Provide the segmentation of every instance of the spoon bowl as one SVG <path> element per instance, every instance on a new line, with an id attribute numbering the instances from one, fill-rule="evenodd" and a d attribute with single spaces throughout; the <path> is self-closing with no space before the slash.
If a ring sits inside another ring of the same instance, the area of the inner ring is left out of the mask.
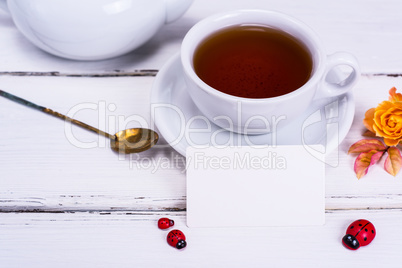
<path id="1" fill-rule="evenodd" d="M 134 153 L 138 153 L 149 149 L 157 143 L 159 136 L 155 131 L 149 129 L 139 128 L 131 128 L 133 129 L 128 129 L 117 132 L 114 139 L 111 139 L 111 148 L 114 152 L 128 154 Z"/>

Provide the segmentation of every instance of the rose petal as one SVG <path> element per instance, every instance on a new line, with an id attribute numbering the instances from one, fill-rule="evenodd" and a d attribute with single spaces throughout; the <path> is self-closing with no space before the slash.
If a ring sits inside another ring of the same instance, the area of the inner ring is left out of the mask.
<path id="1" fill-rule="evenodd" d="M 390 131 L 390 129 L 386 127 L 380 127 L 379 125 L 375 124 L 373 126 L 374 131 L 375 129 L 376 136 L 381 137 L 383 137 L 389 139 L 396 139 L 398 140 L 402 137 L 394 131 Z"/>
<path id="2" fill-rule="evenodd" d="M 398 148 L 394 147 L 392 147 L 388 149 L 388 156 L 385 161 L 384 165 L 384 169 L 390 174 L 394 176 L 398 175 L 397 174 L 400 170 L 402 166 L 402 157 L 400 152 Z"/>
<path id="3" fill-rule="evenodd" d="M 397 91 L 396 87 L 392 87 L 389 91 L 390 98 L 389 96 L 390 101 L 394 99 L 394 97 L 396 94 L 396 89 Z"/>
<path id="4" fill-rule="evenodd" d="M 394 103 L 393 103 L 389 101 L 385 101 L 381 102 L 376 108 L 376 111 L 383 110 L 383 111 L 387 111 L 389 109 L 394 107 Z"/>
<path id="5" fill-rule="evenodd" d="M 389 91 L 390 96 L 389 99 L 392 102 L 398 102 L 402 101 L 402 94 L 400 93 L 396 93 L 396 90 L 398 90 L 394 87 L 392 87 Z"/>
<path id="6" fill-rule="evenodd" d="M 384 152 L 378 152 L 375 150 L 373 150 L 369 152 L 364 152 L 360 153 L 358 157 L 356 158 L 354 166 L 354 170 L 358 179 L 359 179 L 368 173 L 368 168 L 380 159 L 383 153 Z M 374 155 L 374 160 L 373 158 Z"/>
<path id="7" fill-rule="evenodd" d="M 381 151 L 386 149 L 386 147 L 380 140 L 374 139 L 363 139 L 359 141 L 351 145 L 351 146 L 349 149 L 348 154 L 351 153 L 357 153 L 368 152 L 372 150 Z"/>
<path id="8" fill-rule="evenodd" d="M 399 139 L 394 139 L 384 138 L 384 141 L 387 146 L 394 146 L 398 144 L 399 143 Z"/>
<path id="9" fill-rule="evenodd" d="M 374 120 L 373 121 L 374 116 L 375 108 L 370 108 L 372 109 L 367 110 L 365 114 L 365 120 L 364 118 L 363 123 L 368 130 L 374 133 L 375 132 L 373 128 Z"/>

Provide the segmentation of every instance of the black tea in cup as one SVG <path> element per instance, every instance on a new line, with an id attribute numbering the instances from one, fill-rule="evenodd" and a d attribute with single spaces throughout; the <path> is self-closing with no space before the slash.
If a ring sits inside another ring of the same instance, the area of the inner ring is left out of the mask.
<path id="1" fill-rule="evenodd" d="M 312 73 L 313 63 L 312 57 L 306 46 L 300 41 L 291 35 L 281 30 L 260 25 L 241 25 L 232 26 L 216 32 L 203 40 L 196 49 L 193 60 L 194 70 L 201 80 L 215 89 L 233 96 L 248 98 L 269 98 L 284 95 L 298 89 L 308 81 Z"/>

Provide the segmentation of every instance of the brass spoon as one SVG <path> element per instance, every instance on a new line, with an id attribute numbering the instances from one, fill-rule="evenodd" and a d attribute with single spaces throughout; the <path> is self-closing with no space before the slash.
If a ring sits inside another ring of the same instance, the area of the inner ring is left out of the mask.
<path id="1" fill-rule="evenodd" d="M 84 123 L 66 116 L 50 109 L 36 104 L 6 92 L 0 89 L 0 95 L 10 100 L 43 112 L 63 120 L 68 121 L 80 127 L 96 133 L 102 136 L 109 138 L 111 142 L 111 149 L 118 153 L 130 154 L 131 153 L 138 153 L 149 149 L 156 144 L 159 138 L 158 134 L 154 131 L 149 129 L 139 128 L 133 128 L 120 131 L 113 135 L 107 133 Z"/>

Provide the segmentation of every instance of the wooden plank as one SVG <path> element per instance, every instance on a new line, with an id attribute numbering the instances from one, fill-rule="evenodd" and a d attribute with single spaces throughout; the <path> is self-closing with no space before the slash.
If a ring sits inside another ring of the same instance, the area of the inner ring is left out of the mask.
<path id="1" fill-rule="evenodd" d="M 161 140 L 161 147 L 143 153 L 122 158 L 110 151 L 108 141 L 84 130 L 72 127 L 73 138 L 67 136 L 64 122 L 41 113 L 0 98 L 0 206 L 2 211 L 94 211 L 98 210 L 113 211 L 127 210 L 138 211 L 150 210 L 159 211 L 185 210 L 185 160 Z M 10 92 L 63 113 L 67 113 L 74 108 L 82 108 L 75 113 L 75 117 L 112 133 L 121 129 L 140 125 L 139 118 L 144 125 L 150 122 L 149 94 L 154 77 L 127 77 L 103 78 L 83 77 L 79 78 L 63 77 L 15 77 L 7 76 L 2 78 L 2 88 Z M 401 85 L 402 77 L 374 76 L 363 76 L 355 89 L 356 111 L 355 120 L 351 130 L 342 144 L 328 158 L 334 166 L 326 166 L 326 206 L 327 210 L 346 209 L 363 209 L 402 208 L 402 198 L 400 191 L 402 186 L 401 173 L 394 178 L 386 173 L 380 164 L 371 167 L 368 175 L 358 181 L 353 171 L 354 156 L 345 154 L 350 145 L 362 138 L 364 112 L 387 98 L 389 87 Z M 89 147 L 95 147 L 84 149 L 77 147 L 76 141 Z"/>
<path id="2" fill-rule="evenodd" d="M 379 211 L 339 211 L 326 214 L 326 222 L 325 226 L 305 227 L 209 228 L 187 228 L 185 224 L 185 213 L 134 213 L 129 212 L 109 213 L 98 212 L 94 213 L 0 213 L 0 265 L 7 268 L 22 267 L 174 267 L 338 267 L 400 267 L 402 257 L 400 253 L 402 234 L 399 230 L 402 222 L 402 210 L 383 210 Z M 356 251 L 351 251 L 343 247 L 341 240 L 349 224 L 359 218 L 369 219 L 376 226 L 377 236 L 371 244 Z M 181 251 L 171 247 L 165 242 L 168 231 L 159 230 L 156 225 L 157 218 L 167 216 L 175 221 L 175 228 L 182 230 L 186 235 L 188 246 Z"/>
<path id="3" fill-rule="evenodd" d="M 51 72 L 74 73 L 93 73 L 112 72 L 116 70 L 127 72 L 140 69 L 160 69 L 165 62 L 179 50 L 181 42 L 187 31 L 198 21 L 212 14 L 226 10 L 253 8 L 274 10 L 291 15 L 308 24 L 320 37 L 328 53 L 340 50 L 349 51 L 357 56 L 365 73 L 389 73 L 398 74 L 402 73 L 402 56 L 399 52 L 399 45 L 402 41 L 402 35 L 400 29 L 402 18 L 399 13 L 398 1 L 394 0 L 376 1 L 359 0 L 351 1 L 344 0 L 334 1 L 307 0 L 295 2 L 291 0 L 274 1 L 248 0 L 222 1 L 205 0 L 201 1 L 195 1 L 185 15 L 174 23 L 165 26 L 145 45 L 131 53 L 114 59 L 94 62 L 83 62 L 66 60 L 52 56 L 36 48 L 17 31 L 10 17 L 0 10 L 0 31 L 2 35 L 0 45 L 0 73 L 19 72 Z"/>
<path id="4" fill-rule="evenodd" d="M 22 210 L 43 209 L 48 210 L 139 209 L 182 209 L 185 189 L 183 168 L 184 164 L 180 160 L 173 166 L 160 170 L 151 163 L 154 158 L 167 161 L 176 156 L 170 148 L 162 148 L 123 158 L 113 153 L 109 148 L 108 141 L 91 133 L 76 127 L 72 128 L 73 138 L 67 138 L 66 130 L 71 130 L 63 121 L 0 98 L 0 130 L 1 134 L 0 145 L 0 191 L 1 207 L 5 210 Z M 94 126 L 97 126 L 112 133 L 125 128 L 148 124 L 150 116 L 149 95 L 153 77 L 132 78 L 128 77 L 111 78 L 21 77 L 4 77 L 2 89 L 65 114 L 77 105 L 80 110 L 75 113 L 74 117 Z M 94 148 L 83 149 L 76 146 L 94 142 Z"/>

